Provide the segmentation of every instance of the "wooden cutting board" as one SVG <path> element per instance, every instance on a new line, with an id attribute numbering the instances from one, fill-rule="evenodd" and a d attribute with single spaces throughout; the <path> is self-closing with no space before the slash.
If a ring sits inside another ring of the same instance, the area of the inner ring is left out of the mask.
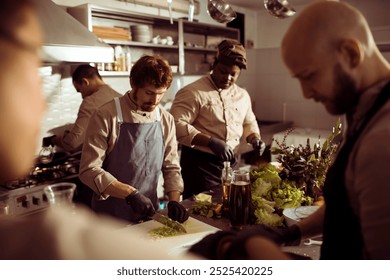
<path id="1" fill-rule="evenodd" d="M 174 236 L 170 237 L 158 238 L 153 237 L 148 233 L 152 230 L 163 226 L 163 225 L 153 220 L 138 224 L 128 226 L 125 230 L 127 231 L 136 238 L 144 239 L 149 242 L 153 242 L 159 247 L 166 251 L 168 256 L 173 257 L 178 257 L 183 254 L 188 250 L 191 245 L 201 240 L 202 238 L 219 230 L 218 228 L 209 225 L 205 223 L 191 217 L 183 224 L 188 232 Z"/>

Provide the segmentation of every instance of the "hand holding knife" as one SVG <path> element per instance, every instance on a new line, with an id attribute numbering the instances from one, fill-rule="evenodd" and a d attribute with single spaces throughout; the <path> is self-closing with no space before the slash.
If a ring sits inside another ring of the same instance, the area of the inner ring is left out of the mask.
<path id="1" fill-rule="evenodd" d="M 182 224 L 182 223 L 186 221 L 189 217 L 188 211 L 185 209 L 183 205 L 176 201 L 170 201 L 168 204 L 168 217 L 165 216 L 156 212 L 154 214 L 151 218 L 156 221 L 176 230 L 180 232 L 185 233 L 187 232 L 185 228 Z"/>

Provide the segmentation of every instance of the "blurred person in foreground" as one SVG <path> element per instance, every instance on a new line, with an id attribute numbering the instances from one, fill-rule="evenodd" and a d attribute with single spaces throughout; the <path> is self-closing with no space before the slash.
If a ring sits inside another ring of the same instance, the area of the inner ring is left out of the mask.
<path id="1" fill-rule="evenodd" d="M 390 163 L 390 149 L 388 143 L 390 136 L 390 65 L 378 50 L 366 20 L 358 10 L 348 4 L 335 1 L 323 1 L 311 4 L 298 14 L 283 38 L 281 49 L 283 59 L 293 77 L 299 80 L 305 98 L 321 102 L 331 115 L 346 115 L 347 127 L 342 146 L 333 164 L 328 172 L 324 188 L 325 205 L 309 217 L 301 221 L 296 225 L 284 228 L 273 228 L 262 226 L 254 226 L 237 234 L 222 231 L 209 236 L 193 247 L 192 251 L 209 258 L 277 259 L 289 257 L 278 249 L 278 245 L 286 245 L 299 244 L 301 239 L 320 234 L 324 235 L 320 259 L 390 259 L 390 198 L 388 174 Z M 204 250 L 207 244 L 215 244 L 208 250 Z"/>
<path id="2" fill-rule="evenodd" d="M 27 0 L 1 0 L 0 6 L 0 118 L 7 121 L 0 122 L 0 127 L 4 133 L 0 134 L 0 181 L 6 181 L 27 175 L 34 162 L 35 154 L 39 139 L 41 120 L 45 107 L 38 69 L 40 65 L 40 59 L 39 55 L 42 39 L 42 35 L 33 4 Z M 173 258 L 153 244 L 132 238 L 125 230 L 117 230 L 125 225 L 115 220 L 96 216 L 93 212 L 77 207 L 77 215 L 70 214 L 66 209 L 50 208 L 40 214 L 20 217 L 0 215 L 0 259 L 36 259 L 40 260 L 55 259 L 159 259 Z M 194 258 L 190 255 L 184 255 L 183 258 Z"/>
<path id="3" fill-rule="evenodd" d="M 184 189 L 183 198 L 188 198 L 195 194 L 208 190 L 221 184 L 221 174 L 225 161 L 230 161 L 232 166 L 236 163 L 235 154 L 242 138 L 254 148 L 261 157 L 266 145 L 261 139 L 260 132 L 256 118 L 252 110 L 250 97 L 247 91 L 236 84 L 242 70 L 247 68 L 246 50 L 240 42 L 228 39 L 221 42 L 217 48 L 217 53 L 211 73 L 203 77 L 179 90 L 174 99 L 170 112 L 175 119 L 178 141 L 182 144 L 181 159 L 182 174 L 184 182 Z"/>
<path id="4" fill-rule="evenodd" d="M 164 184 L 164 192 L 169 197 L 168 210 L 168 216 L 181 223 L 188 219 L 188 212 L 179 202 L 183 187 L 174 120 L 172 116 L 164 109 L 159 107 L 159 103 L 172 82 L 172 72 L 168 63 L 159 56 L 151 56 L 145 55 L 136 62 L 130 71 L 130 83 L 131 89 L 123 96 L 115 99 L 99 108 L 91 119 L 86 134 L 80 166 L 80 180 L 93 190 L 92 207 L 96 212 L 103 213 L 134 223 L 152 216 L 159 207 L 157 192 L 159 176 L 163 174 Z"/>
<path id="5" fill-rule="evenodd" d="M 121 95 L 104 82 L 97 69 L 97 68 L 87 64 L 82 64 L 76 68 L 72 75 L 72 81 L 76 91 L 80 93 L 82 98 L 82 102 L 79 108 L 76 121 L 69 130 L 65 130 L 63 134 L 46 137 L 43 140 L 42 146 L 46 147 L 51 145 L 54 146 L 58 146 L 63 149 L 70 152 L 81 151 L 84 142 L 86 130 L 90 119 L 96 109 L 116 97 L 120 97 Z"/>

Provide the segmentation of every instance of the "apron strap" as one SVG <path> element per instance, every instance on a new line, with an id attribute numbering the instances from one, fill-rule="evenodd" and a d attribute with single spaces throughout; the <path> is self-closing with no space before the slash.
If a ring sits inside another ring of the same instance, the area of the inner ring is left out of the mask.
<path id="1" fill-rule="evenodd" d="M 119 99 L 120 98 L 116 97 L 114 99 L 116 107 L 118 119 L 118 123 L 121 124 L 123 123 L 123 117 L 121 108 L 120 104 Z"/>

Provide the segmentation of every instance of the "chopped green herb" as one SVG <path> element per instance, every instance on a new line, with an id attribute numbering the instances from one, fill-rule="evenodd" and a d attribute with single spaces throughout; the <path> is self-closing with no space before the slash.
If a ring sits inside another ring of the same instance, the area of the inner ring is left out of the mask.
<path id="1" fill-rule="evenodd" d="M 175 236 L 180 234 L 182 233 L 172 228 L 165 226 L 161 226 L 163 227 L 160 227 L 150 230 L 148 234 L 154 238 L 161 238 Z"/>

